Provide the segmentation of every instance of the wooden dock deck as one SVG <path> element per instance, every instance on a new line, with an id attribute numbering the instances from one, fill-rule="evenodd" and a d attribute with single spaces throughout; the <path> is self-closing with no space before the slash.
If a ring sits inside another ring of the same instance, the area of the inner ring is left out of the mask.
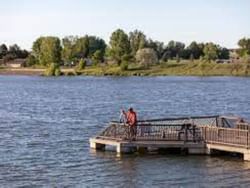
<path id="1" fill-rule="evenodd" d="M 243 154 L 245 160 L 250 161 L 250 149 L 249 136 L 250 124 L 248 123 L 237 122 L 237 117 L 211 116 L 206 116 L 202 117 L 174 118 L 161 119 L 138 121 L 136 128 L 136 134 L 134 139 L 132 139 L 127 125 L 119 122 L 111 122 L 108 127 L 103 130 L 99 135 L 90 139 L 90 147 L 94 149 L 105 149 L 105 145 L 114 146 L 117 153 L 126 153 L 140 151 L 147 151 L 152 149 L 173 148 L 178 148 L 186 151 L 190 154 L 211 154 L 214 150 L 238 153 Z"/>

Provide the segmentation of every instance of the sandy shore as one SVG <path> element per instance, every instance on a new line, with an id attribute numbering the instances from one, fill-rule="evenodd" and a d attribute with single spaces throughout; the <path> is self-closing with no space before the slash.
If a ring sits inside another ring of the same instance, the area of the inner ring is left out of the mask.
<path id="1" fill-rule="evenodd" d="M 0 75 L 42 75 L 45 69 L 40 69 L 24 68 L 3 68 L 1 69 L 0 70 Z"/>
<path id="2" fill-rule="evenodd" d="M 40 69 L 36 68 L 37 69 L 33 68 L 0 68 L 0 75 L 35 75 L 39 76 L 43 75 L 44 72 L 46 70 L 41 68 Z M 64 68 L 60 70 L 65 73 L 70 72 L 72 72 L 75 71 L 71 68 Z"/>

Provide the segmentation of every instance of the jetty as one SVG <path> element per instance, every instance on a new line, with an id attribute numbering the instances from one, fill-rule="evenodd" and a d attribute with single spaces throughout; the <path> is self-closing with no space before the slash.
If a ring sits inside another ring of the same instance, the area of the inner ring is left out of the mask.
<path id="1" fill-rule="evenodd" d="M 206 154 L 208 155 L 218 151 L 222 151 L 242 154 L 245 161 L 250 161 L 250 123 L 238 116 L 201 116 L 197 117 L 188 117 L 170 118 L 160 119 L 142 120 L 138 121 L 136 128 L 136 134 L 135 139 L 130 138 L 129 127 L 124 123 L 114 121 L 110 122 L 108 126 L 96 136 L 90 139 L 90 147 L 97 150 L 104 150 L 106 146 L 111 146 L 115 147 L 117 153 L 145 152 L 154 150 L 175 148 L 188 153 L 189 154 Z"/>

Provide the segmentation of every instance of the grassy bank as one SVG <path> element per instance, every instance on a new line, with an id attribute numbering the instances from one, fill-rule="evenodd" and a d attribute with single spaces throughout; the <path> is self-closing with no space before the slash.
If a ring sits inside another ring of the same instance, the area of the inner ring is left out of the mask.
<path id="1" fill-rule="evenodd" d="M 127 70 L 122 70 L 119 66 L 115 65 L 108 65 L 90 66 L 80 71 L 75 72 L 74 68 L 66 68 L 62 67 L 61 70 L 64 75 L 80 75 L 103 76 L 110 76 L 108 75 L 117 76 L 166 76 L 170 75 L 183 76 L 250 76 L 250 66 L 244 63 L 218 64 L 213 62 L 207 63 L 209 62 L 202 62 L 198 61 L 192 62 L 183 61 L 178 63 L 179 62 L 172 61 L 150 66 L 150 67 L 146 68 L 137 64 L 130 64 Z M 43 75 L 45 68 L 0 68 L 0 74 L 25 75 Z"/>
<path id="2" fill-rule="evenodd" d="M 250 76 L 250 68 L 245 65 L 244 63 L 240 64 L 219 64 L 211 62 L 211 63 L 206 62 L 202 62 L 196 61 L 198 62 L 181 62 L 179 63 L 175 62 L 171 62 L 150 66 L 149 68 L 145 68 L 141 66 L 135 65 L 133 64 L 128 67 L 128 70 L 121 70 L 121 68 L 117 66 L 105 66 L 89 67 L 81 71 L 80 73 L 86 75 L 92 75 L 99 76 L 106 75 L 129 76 L 166 76 L 170 75 L 183 76 Z"/>

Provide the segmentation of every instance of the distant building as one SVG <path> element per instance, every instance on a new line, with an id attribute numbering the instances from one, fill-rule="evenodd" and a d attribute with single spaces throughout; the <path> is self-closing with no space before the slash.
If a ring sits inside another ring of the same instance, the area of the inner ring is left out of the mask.
<path id="1" fill-rule="evenodd" d="M 10 61 L 9 61 L 5 63 L 6 66 L 12 68 L 17 68 L 24 67 L 26 63 L 27 59 L 15 59 Z"/>
<path id="2" fill-rule="evenodd" d="M 240 61 L 240 57 L 237 52 L 238 49 L 229 49 L 229 57 L 232 63 L 236 63 Z"/>
<path id="3" fill-rule="evenodd" d="M 217 59 L 215 62 L 219 64 L 225 64 L 232 63 L 232 60 L 230 59 Z"/>
<path id="4" fill-rule="evenodd" d="M 234 63 L 240 63 L 241 61 L 241 59 L 237 52 L 238 49 L 229 49 L 229 59 L 218 59 L 214 62 L 223 64 Z"/>

